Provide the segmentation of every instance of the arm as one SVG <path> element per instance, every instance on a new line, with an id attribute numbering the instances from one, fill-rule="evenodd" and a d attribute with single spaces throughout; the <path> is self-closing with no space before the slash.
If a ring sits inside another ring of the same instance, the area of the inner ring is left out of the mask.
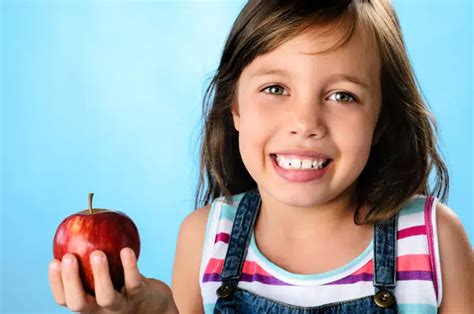
<path id="1" fill-rule="evenodd" d="M 441 203 L 437 203 L 436 216 L 438 227 L 438 232 L 443 291 L 442 301 L 439 309 L 440 313 L 470 313 L 474 307 L 474 298 L 472 298 L 472 291 L 474 291 L 474 254 L 466 233 L 461 222 L 454 212 L 448 207 Z"/>
<path id="2" fill-rule="evenodd" d="M 182 222 L 178 236 L 171 286 L 174 299 L 180 313 L 203 313 L 203 305 L 199 283 L 199 275 L 203 245 L 208 217 L 210 209 L 210 204 L 205 207 L 197 209 L 187 216 Z"/>

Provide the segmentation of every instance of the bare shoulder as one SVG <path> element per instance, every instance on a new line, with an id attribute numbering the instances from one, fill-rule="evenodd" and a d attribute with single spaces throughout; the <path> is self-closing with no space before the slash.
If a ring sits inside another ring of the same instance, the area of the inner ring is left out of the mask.
<path id="1" fill-rule="evenodd" d="M 171 286 L 175 302 L 180 313 L 203 313 L 203 307 L 199 283 L 199 273 L 206 228 L 211 205 L 206 206 L 195 210 L 185 217 L 180 226 L 176 248 Z"/>
<path id="2" fill-rule="evenodd" d="M 442 302 L 440 308 L 440 313 L 452 313 L 450 312 L 462 313 L 471 311 L 474 307 L 474 303 L 471 294 L 474 289 L 474 253 L 463 225 L 459 218 L 452 209 L 440 202 L 437 202 L 436 211 L 436 215 L 438 234 L 440 258 L 443 291 L 442 296 Z"/>
<path id="3" fill-rule="evenodd" d="M 462 253 L 468 258 L 468 253 L 472 253 L 472 248 L 468 238 L 467 234 L 461 221 L 454 211 L 446 205 L 440 202 L 437 202 L 436 211 L 436 217 L 438 229 L 438 233 L 440 240 L 444 243 L 440 243 L 440 247 L 441 246 L 445 245 L 447 250 L 458 248 L 467 249 Z"/>
<path id="4" fill-rule="evenodd" d="M 187 216 L 185 218 L 181 224 L 180 231 L 181 232 L 197 231 L 198 230 L 202 231 L 203 235 L 204 235 L 205 230 L 209 213 L 210 212 L 211 204 L 209 204 L 204 207 L 196 209 Z"/>

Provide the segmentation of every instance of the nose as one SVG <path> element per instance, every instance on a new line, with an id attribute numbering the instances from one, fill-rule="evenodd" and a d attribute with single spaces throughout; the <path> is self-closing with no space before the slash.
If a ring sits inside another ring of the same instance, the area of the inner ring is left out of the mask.
<path id="1" fill-rule="evenodd" d="M 325 126 L 324 119 L 321 108 L 319 105 L 313 103 L 308 105 L 300 105 L 302 106 L 295 105 L 293 108 L 292 117 L 289 129 L 292 135 L 296 135 L 302 138 L 321 138 L 326 134 L 327 130 Z"/>

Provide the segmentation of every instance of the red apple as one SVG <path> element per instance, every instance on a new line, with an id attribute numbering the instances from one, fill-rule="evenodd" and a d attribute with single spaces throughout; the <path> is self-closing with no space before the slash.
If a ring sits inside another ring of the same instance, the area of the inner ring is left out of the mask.
<path id="1" fill-rule="evenodd" d="M 89 193 L 89 209 L 83 210 L 64 219 L 58 227 L 54 237 L 53 246 L 53 250 L 54 258 L 60 260 L 67 253 L 72 253 L 78 258 L 80 275 L 85 291 L 95 296 L 94 279 L 90 262 L 90 253 L 96 250 L 101 250 L 106 254 L 112 281 L 115 289 L 120 292 L 124 284 L 124 272 L 120 257 L 120 252 L 123 247 L 130 247 L 134 251 L 138 260 L 140 249 L 140 242 L 138 230 L 132 220 L 125 214 L 119 211 L 97 208 L 92 208 L 92 203 L 93 193 Z"/>

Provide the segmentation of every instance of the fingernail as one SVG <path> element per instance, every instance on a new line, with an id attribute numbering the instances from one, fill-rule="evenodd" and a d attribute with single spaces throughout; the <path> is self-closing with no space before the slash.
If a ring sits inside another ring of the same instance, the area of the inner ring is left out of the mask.
<path id="1" fill-rule="evenodd" d="M 53 261 L 50 265 L 50 269 L 53 270 L 57 270 L 59 267 L 59 263 L 55 261 L 54 263 Z"/>
<path id="2" fill-rule="evenodd" d="M 124 249 L 126 250 L 122 250 L 122 254 L 124 258 L 131 259 L 132 256 L 131 251 L 130 249 Z"/>
<path id="3" fill-rule="evenodd" d="M 101 262 L 102 258 L 103 257 L 99 254 L 96 254 L 92 256 L 92 259 L 93 263 L 98 264 Z"/>
<path id="4" fill-rule="evenodd" d="M 68 267 L 68 266 L 72 265 L 73 261 L 72 258 L 68 257 L 64 257 L 66 258 L 63 258 L 62 262 L 64 266 Z"/>

